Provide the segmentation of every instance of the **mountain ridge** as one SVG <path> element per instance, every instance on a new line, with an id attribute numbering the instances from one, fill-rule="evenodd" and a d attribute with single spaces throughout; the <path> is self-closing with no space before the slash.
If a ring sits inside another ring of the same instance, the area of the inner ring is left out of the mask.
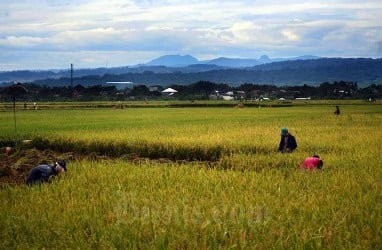
<path id="1" fill-rule="evenodd" d="M 251 67 L 268 63 L 274 62 L 303 59 L 320 58 L 315 56 L 306 56 L 287 58 L 278 58 L 272 59 L 265 55 L 260 56 L 258 59 L 235 58 L 221 57 L 209 60 L 200 60 L 190 55 L 165 55 L 156 58 L 146 63 L 128 66 L 124 66 L 105 68 L 106 67 L 94 68 L 74 68 L 74 77 L 80 77 L 90 75 L 117 74 L 134 73 L 142 73 L 145 71 L 152 71 L 155 73 L 166 73 L 179 71 L 187 73 L 195 72 L 203 72 L 211 70 L 217 70 L 231 68 L 242 68 Z M 56 79 L 62 77 L 66 77 L 70 76 L 70 69 L 64 69 L 60 70 L 56 69 L 42 70 L 29 70 L 4 71 L 0 71 L 0 82 L 13 82 L 11 81 L 28 82 L 44 79 Z"/>
<path id="2" fill-rule="evenodd" d="M 165 55 L 154 59 L 144 64 L 139 65 L 146 66 L 155 66 L 178 67 L 182 67 L 189 66 L 195 64 L 203 64 L 214 65 L 224 67 L 240 68 L 247 67 L 252 67 L 257 65 L 281 61 L 300 60 L 320 59 L 321 57 L 310 55 L 306 55 L 297 57 L 285 58 L 275 58 L 271 59 L 269 56 L 265 55 L 260 56 L 258 59 L 248 58 L 238 58 L 220 57 L 208 60 L 200 60 L 190 55 Z"/>
<path id="3" fill-rule="evenodd" d="M 311 59 L 307 56 L 308 59 L 297 59 L 286 61 L 276 61 L 269 63 L 260 64 L 250 67 L 236 67 L 220 66 L 213 64 L 209 64 L 204 61 L 198 61 L 201 63 L 180 67 L 172 67 L 148 65 L 116 67 L 112 68 L 78 69 L 74 71 L 74 85 L 79 84 L 86 86 L 104 84 L 108 82 L 125 81 L 133 82 L 137 84 L 153 85 L 190 84 L 200 81 L 209 81 L 219 83 L 226 83 L 234 85 L 239 85 L 245 83 L 250 83 L 284 85 L 300 85 L 304 84 L 315 85 L 325 82 L 342 81 L 356 82 L 361 85 L 382 84 L 382 58 L 377 59 L 367 58 L 327 58 Z M 0 84 L 13 81 L 26 82 L 31 82 L 42 85 L 59 86 L 71 84 L 70 75 L 70 70 L 56 72 L 52 71 L 35 71 L 0 72 Z M 225 62 L 226 58 L 216 58 Z M 262 59 L 267 61 L 267 57 L 263 56 Z M 182 57 L 188 60 L 193 59 Z"/>

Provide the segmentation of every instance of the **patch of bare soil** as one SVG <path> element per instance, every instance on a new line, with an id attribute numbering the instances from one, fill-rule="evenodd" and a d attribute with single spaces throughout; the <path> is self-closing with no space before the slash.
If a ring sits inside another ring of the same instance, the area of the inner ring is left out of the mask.
<path id="1" fill-rule="evenodd" d="M 24 184 L 27 177 L 32 168 L 41 164 L 52 164 L 57 160 L 61 159 L 67 161 L 70 165 L 70 161 L 77 161 L 87 159 L 98 161 L 110 161 L 114 158 L 102 155 L 101 156 L 94 153 L 83 155 L 71 152 L 62 153 L 49 150 L 39 150 L 35 148 L 18 148 L 2 147 L 0 150 L 0 188 L 7 186 L 21 185 Z M 135 154 L 128 154 L 117 158 L 119 158 L 139 165 L 140 162 L 149 160 L 159 163 L 166 164 L 173 161 L 166 158 L 152 159 L 142 158 Z M 179 164 L 184 164 L 188 162 L 180 160 L 175 162 Z"/>
<path id="2" fill-rule="evenodd" d="M 7 185 L 16 185 L 25 183 L 26 178 L 30 170 L 34 167 L 41 164 L 51 164 L 55 161 L 59 159 L 70 160 L 74 160 L 75 156 L 71 153 L 60 153 L 48 150 L 41 151 L 33 148 L 29 149 L 22 149 L 18 150 L 8 147 L 4 147 L 0 149 L 0 187 L 3 187 Z"/>

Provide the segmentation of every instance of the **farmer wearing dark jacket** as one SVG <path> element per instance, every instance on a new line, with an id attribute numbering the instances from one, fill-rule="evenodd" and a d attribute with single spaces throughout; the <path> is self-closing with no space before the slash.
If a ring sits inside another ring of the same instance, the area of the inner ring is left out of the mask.
<path id="1" fill-rule="evenodd" d="M 40 183 L 48 182 L 52 176 L 56 176 L 65 171 L 67 171 L 66 165 L 66 161 L 60 160 L 51 165 L 47 164 L 43 164 L 36 167 L 31 170 L 27 178 L 26 183 L 26 184 L 30 186 L 36 184 L 42 184 Z"/>
<path id="2" fill-rule="evenodd" d="M 288 153 L 292 152 L 297 148 L 297 144 L 296 140 L 294 136 L 290 134 L 287 128 L 282 128 L 281 133 L 281 138 L 279 146 L 279 151 L 282 152 L 288 152 Z"/>

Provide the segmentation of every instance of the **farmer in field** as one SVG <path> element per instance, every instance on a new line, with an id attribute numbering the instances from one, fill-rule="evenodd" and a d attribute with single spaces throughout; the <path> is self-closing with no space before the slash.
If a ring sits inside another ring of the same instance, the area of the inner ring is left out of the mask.
<path id="1" fill-rule="evenodd" d="M 302 164 L 301 165 L 301 169 L 307 169 L 311 170 L 318 169 L 322 169 L 323 165 L 323 162 L 318 155 L 314 155 L 314 156 L 306 158 Z"/>
<path id="2" fill-rule="evenodd" d="M 282 128 L 281 131 L 281 138 L 279 146 L 279 151 L 283 153 L 285 152 L 290 153 L 294 151 L 297 147 L 297 143 L 295 137 L 291 134 L 289 133 L 288 128 Z"/>
<path id="3" fill-rule="evenodd" d="M 29 174 L 26 181 L 26 184 L 30 186 L 36 184 L 40 184 L 45 182 L 49 182 L 52 177 L 60 174 L 67 170 L 66 166 L 66 162 L 62 160 L 58 160 L 58 161 L 53 164 L 54 165 L 44 164 L 40 165 L 32 169 Z"/>

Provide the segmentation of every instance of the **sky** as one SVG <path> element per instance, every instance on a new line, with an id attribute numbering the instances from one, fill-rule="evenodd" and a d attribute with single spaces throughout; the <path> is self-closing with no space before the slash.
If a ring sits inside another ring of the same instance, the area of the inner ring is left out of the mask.
<path id="1" fill-rule="evenodd" d="M 257 59 L 264 54 L 272 58 L 284 58 L 311 55 L 326 57 L 363 57 L 382 58 L 382 0 L 321 0 L 317 1 L 295 0 L 147 0 L 0 0 L 0 71 L 51 69 L 69 69 L 71 63 L 76 68 L 112 67 L 134 65 L 144 63 L 163 55 L 191 55 L 202 61 L 221 57 Z"/>

